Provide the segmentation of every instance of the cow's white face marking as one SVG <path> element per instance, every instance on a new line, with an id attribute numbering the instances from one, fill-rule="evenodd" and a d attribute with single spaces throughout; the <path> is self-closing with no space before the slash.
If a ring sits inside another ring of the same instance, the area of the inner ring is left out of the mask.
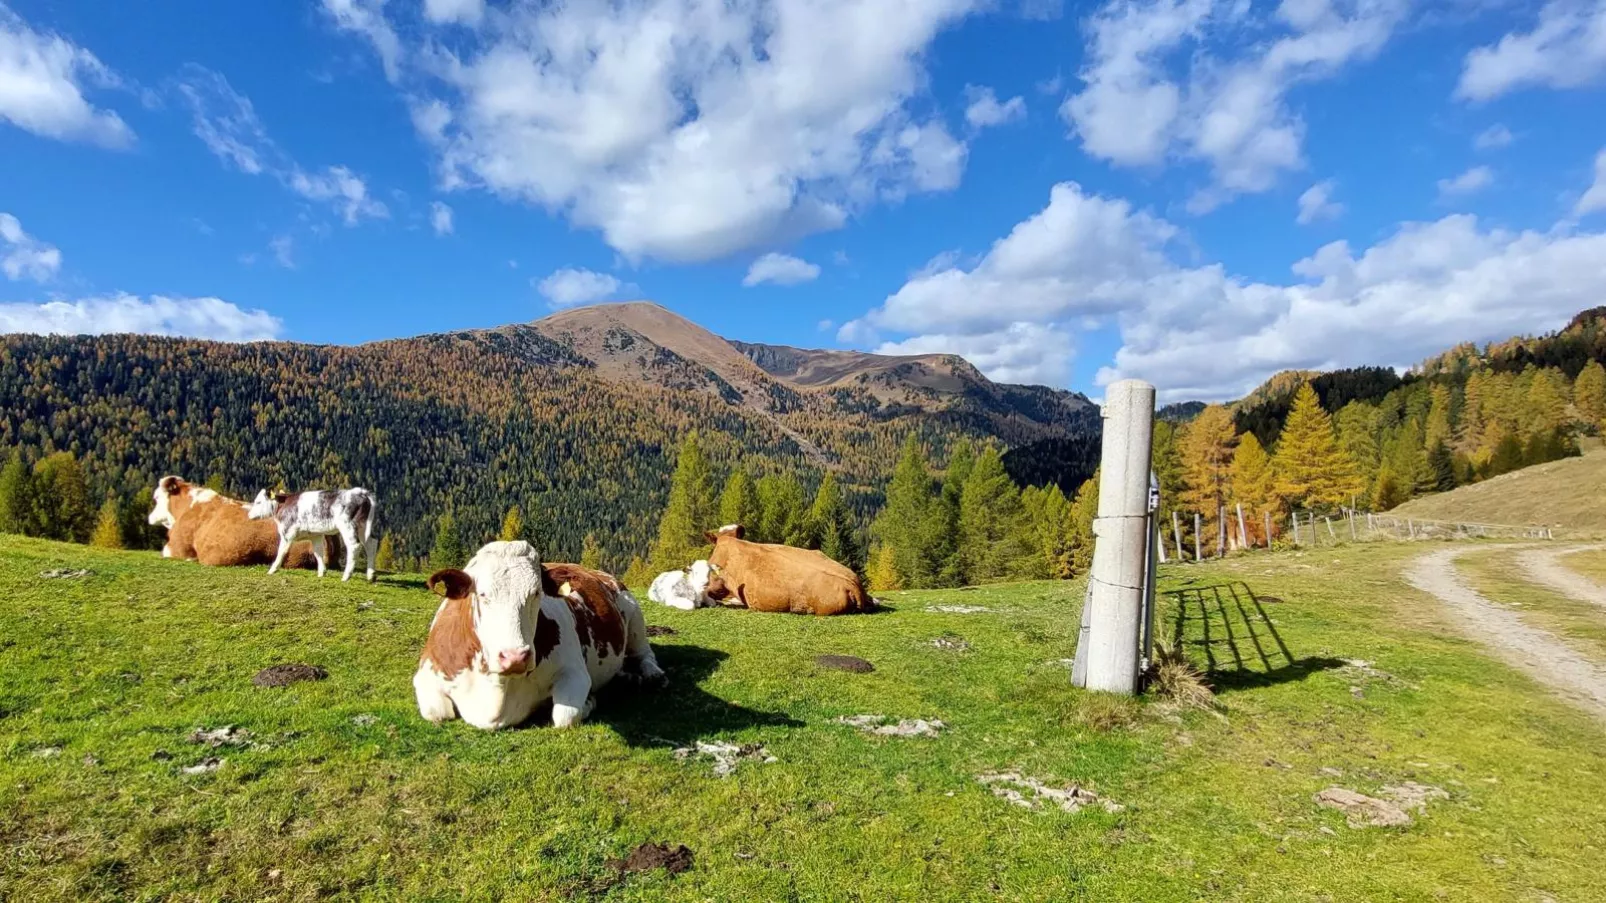
<path id="1" fill-rule="evenodd" d="M 267 490 L 262 489 L 247 509 L 247 518 L 253 520 L 264 519 L 273 516 L 276 506 L 274 499 L 269 496 Z"/>
<path id="2" fill-rule="evenodd" d="M 533 647 L 542 596 L 540 562 L 527 541 L 491 543 L 480 549 L 464 569 L 475 581 L 475 592 L 472 601 L 474 627 L 481 647 L 485 668 L 492 673 L 504 673 L 504 661 L 526 654 L 528 663 L 533 665 Z"/>
<path id="3" fill-rule="evenodd" d="M 170 529 L 174 524 L 174 519 L 171 514 L 168 506 L 169 494 L 163 486 L 159 483 L 153 493 L 154 506 L 148 517 L 148 524 L 155 526 L 162 526 Z"/>
<path id="4" fill-rule="evenodd" d="M 714 568 L 708 560 L 697 560 L 687 570 L 688 579 L 692 589 L 700 599 L 703 595 L 713 574 Z"/>

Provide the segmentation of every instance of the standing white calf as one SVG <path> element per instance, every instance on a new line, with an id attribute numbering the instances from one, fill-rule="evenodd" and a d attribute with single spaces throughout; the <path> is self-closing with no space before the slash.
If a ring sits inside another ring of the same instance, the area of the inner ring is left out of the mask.
<path id="1" fill-rule="evenodd" d="M 324 537 L 338 534 L 344 542 L 347 552 L 342 582 L 350 579 L 359 549 L 365 557 L 367 581 L 374 581 L 374 564 L 378 543 L 372 535 L 376 506 L 373 496 L 364 488 L 316 491 L 270 496 L 266 489 L 260 491 L 247 512 L 251 520 L 273 518 L 279 535 L 279 549 L 268 573 L 274 573 L 283 562 L 292 544 L 300 538 L 316 537 L 312 545 L 319 577 L 326 571 Z"/>
<path id="2" fill-rule="evenodd" d="M 648 595 L 650 600 L 682 610 L 690 610 L 711 605 L 706 593 L 714 569 L 707 560 L 700 560 L 685 568 L 660 574 L 650 586 Z"/>

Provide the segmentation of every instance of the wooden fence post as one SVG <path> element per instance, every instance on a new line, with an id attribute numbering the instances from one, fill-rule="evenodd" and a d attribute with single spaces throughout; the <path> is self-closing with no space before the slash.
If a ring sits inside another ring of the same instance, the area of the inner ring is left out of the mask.
<path id="1" fill-rule="evenodd" d="M 1185 557 L 1180 530 L 1180 524 L 1178 512 L 1173 509 L 1173 530 L 1177 559 L 1179 562 L 1186 561 Z"/>
<path id="2" fill-rule="evenodd" d="M 1264 512 L 1265 542 L 1266 547 L 1269 551 L 1272 546 L 1272 531 L 1273 523 L 1270 511 Z"/>
<path id="3" fill-rule="evenodd" d="M 1237 514 L 1239 530 L 1239 542 L 1241 547 L 1247 550 L 1251 547 L 1248 539 L 1244 517 L 1242 503 L 1236 503 Z"/>

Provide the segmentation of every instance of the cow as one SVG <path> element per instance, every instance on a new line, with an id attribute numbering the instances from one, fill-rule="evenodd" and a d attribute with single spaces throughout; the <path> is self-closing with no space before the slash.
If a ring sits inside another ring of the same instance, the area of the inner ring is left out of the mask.
<path id="1" fill-rule="evenodd" d="M 648 592 L 649 600 L 683 610 L 690 610 L 712 604 L 705 593 L 714 572 L 708 560 L 699 560 L 686 568 L 662 573 L 653 582 Z"/>
<path id="2" fill-rule="evenodd" d="M 715 572 L 706 590 L 708 598 L 718 603 L 765 612 L 786 612 L 824 616 L 874 610 L 875 604 L 853 571 L 819 552 L 782 545 L 745 542 L 743 526 L 735 523 L 705 536 L 715 546 L 708 559 Z"/>
<path id="3" fill-rule="evenodd" d="M 149 524 L 168 528 L 168 538 L 162 550 L 163 557 L 196 560 L 206 566 L 244 566 L 269 564 L 275 560 L 279 545 L 277 532 L 270 523 L 254 523 L 247 519 L 247 503 L 223 495 L 209 488 L 190 483 L 177 476 L 169 475 L 160 479 L 153 493 L 153 508 L 148 517 Z M 285 563 L 294 568 L 312 568 L 318 564 L 311 543 L 298 543 L 292 547 Z"/>
<path id="4" fill-rule="evenodd" d="M 431 575 L 426 585 L 444 597 L 432 622 L 413 682 L 420 715 L 434 724 L 458 717 L 478 729 L 493 730 L 521 724 L 546 700 L 552 700 L 552 724 L 560 729 L 580 724 L 594 708 L 593 692 L 622 673 L 655 683 L 665 678 L 647 638 L 640 604 L 610 575 L 572 564 L 543 564 L 527 541 L 498 541 L 482 546 L 463 569 L 443 569 Z"/>
<path id="5" fill-rule="evenodd" d="M 317 573 L 320 578 L 326 573 L 322 546 L 327 536 L 339 535 L 348 551 L 341 582 L 350 581 L 359 549 L 366 558 L 366 579 L 372 583 L 375 578 L 374 562 L 379 542 L 372 536 L 377 503 L 369 491 L 359 488 L 312 491 L 291 494 L 279 494 L 270 497 L 266 489 L 261 490 L 248 509 L 248 518 L 254 521 L 271 519 L 279 537 L 278 552 L 268 571 L 275 574 L 295 540 L 308 536 L 317 537 L 320 543 L 312 549 L 317 561 Z"/>

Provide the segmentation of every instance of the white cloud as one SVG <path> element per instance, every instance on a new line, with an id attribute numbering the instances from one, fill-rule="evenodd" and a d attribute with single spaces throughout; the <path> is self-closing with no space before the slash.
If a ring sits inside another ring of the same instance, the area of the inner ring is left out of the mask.
<path id="1" fill-rule="evenodd" d="M 446 235 L 454 232 L 453 211 L 451 207 L 441 201 L 433 201 L 431 205 L 431 225 L 436 235 Z"/>
<path id="2" fill-rule="evenodd" d="M 1334 219 L 1341 215 L 1344 210 L 1344 204 L 1332 200 L 1334 181 L 1329 179 L 1315 184 L 1301 194 L 1298 200 L 1298 214 L 1296 219 L 1299 224 L 1304 225 L 1325 219 Z"/>
<path id="3" fill-rule="evenodd" d="M 418 133 L 438 154 L 440 183 L 445 188 L 478 188 L 545 208 L 594 230 L 629 260 L 703 261 L 841 226 L 856 212 L 915 193 L 950 190 L 959 181 L 967 151 L 939 119 L 920 112 L 926 98 L 925 54 L 936 33 L 967 15 L 979 0 L 776 0 L 764 3 L 729 3 L 712 0 L 645 0 L 629 3 L 517 4 L 487 15 L 472 36 L 454 30 L 448 40 L 425 24 L 410 50 L 382 15 L 387 8 L 372 0 L 324 0 L 339 25 L 373 43 L 408 101 Z M 852 40 L 821 41 L 822 34 L 850 34 Z"/>
<path id="4" fill-rule="evenodd" d="M 283 235 L 270 240 L 268 247 L 273 254 L 276 262 L 282 267 L 288 269 L 295 269 L 294 250 L 293 238 L 288 235 Z"/>
<path id="5" fill-rule="evenodd" d="M 1606 297 L 1606 234 L 1581 232 L 1564 222 L 1547 231 L 1515 232 L 1484 226 L 1473 215 L 1451 215 L 1435 222 L 1402 224 L 1392 235 L 1356 254 L 1344 241 L 1329 243 L 1294 265 L 1288 282 L 1254 282 L 1232 275 L 1221 264 L 1183 265 L 1168 252 L 1177 231 L 1170 224 L 1119 200 L 1088 195 L 1072 182 L 1054 187 L 1048 207 L 1021 223 L 969 269 L 952 266 L 919 272 L 879 307 L 842 328 L 838 339 L 857 346 L 906 351 L 946 350 L 970 356 L 992 378 L 1055 382 L 1069 364 L 1074 332 L 1114 323 L 1122 342 L 1112 364 L 1098 373 L 1099 385 L 1124 376 L 1154 381 L 1164 400 L 1237 398 L 1278 370 L 1331 368 L 1373 364 L 1409 366 L 1455 341 L 1489 341 L 1553 326 Z M 891 331 L 906 337 L 884 342 L 876 334 Z"/>
<path id="6" fill-rule="evenodd" d="M 965 89 L 967 104 L 965 115 L 966 121 L 974 128 L 979 129 L 1003 124 L 1025 118 L 1026 113 L 1025 102 L 1022 97 L 1017 96 L 1000 103 L 991 87 L 982 87 L 967 85 Z"/>
<path id="7" fill-rule="evenodd" d="M 424 15 L 429 21 L 440 24 L 455 22 L 471 26 L 478 24 L 484 15 L 485 9 L 485 0 L 424 0 Z"/>
<path id="8" fill-rule="evenodd" d="M 789 286 L 811 281 L 818 277 L 821 270 L 819 266 L 789 255 L 771 252 L 757 258 L 751 265 L 742 282 L 743 286 L 750 287 L 768 282 L 784 286 Z"/>
<path id="9" fill-rule="evenodd" d="M 1514 135 L 1504 124 L 1495 124 L 1477 135 L 1473 143 L 1475 149 L 1482 150 L 1491 150 L 1505 147 L 1512 143 Z"/>
<path id="10" fill-rule="evenodd" d="M 996 382 L 1062 386 L 1068 383 L 1074 351 L 1074 339 L 1069 332 L 1057 326 L 1020 322 L 996 331 L 977 335 L 921 335 L 898 342 L 882 343 L 875 353 L 891 355 L 954 354 L 962 356 Z"/>
<path id="11" fill-rule="evenodd" d="M 1606 76 L 1606 0 L 1552 0 L 1544 5 L 1531 32 L 1510 32 L 1493 45 L 1476 48 L 1467 54 L 1455 94 L 1462 99 L 1485 101 L 1522 88 L 1537 86 L 1561 89 L 1583 87 Z"/>
<path id="12" fill-rule="evenodd" d="M 124 148 L 134 144 L 134 133 L 115 112 L 95 107 L 84 96 L 85 84 L 107 87 L 117 86 L 120 80 L 91 53 L 56 34 L 34 31 L 23 19 L 0 2 L 0 119 L 39 136 L 66 141 L 80 141 L 112 148 Z"/>
<path id="13" fill-rule="evenodd" d="M 30 235 L 24 231 L 19 220 L 9 213 L 0 213 L 0 269 L 11 282 L 26 278 L 36 282 L 43 282 L 53 278 L 61 266 L 61 255 L 59 249 Z"/>
<path id="14" fill-rule="evenodd" d="M 0 333 L 60 334 L 64 335 L 130 333 L 182 336 L 230 341 L 249 341 L 278 338 L 283 332 L 282 320 L 261 310 L 242 310 L 233 304 L 214 297 L 193 298 L 141 297 L 125 294 L 69 302 L 23 303 L 0 303 Z"/>
<path id="15" fill-rule="evenodd" d="M 1577 216 L 1606 210 L 1606 148 L 1597 154 L 1594 164 L 1593 182 L 1576 203 L 1573 212 Z"/>
<path id="16" fill-rule="evenodd" d="M 538 282 L 532 281 L 539 292 L 548 299 L 550 306 L 556 309 L 576 306 L 604 299 L 612 295 L 622 287 L 621 281 L 614 276 L 581 268 L 560 268 Z"/>
<path id="17" fill-rule="evenodd" d="M 1303 167 L 1304 121 L 1287 105 L 1286 94 L 1298 83 L 1333 77 L 1350 63 L 1375 57 L 1403 18 L 1410 0 L 1283 0 L 1273 24 L 1249 19 L 1250 4 L 1235 0 L 1113 0 L 1089 21 L 1088 63 L 1079 75 L 1085 88 L 1067 99 L 1059 111 L 1088 153 L 1123 166 L 1154 166 L 1173 156 L 1201 160 L 1211 167 L 1212 184 L 1190 200 L 1189 210 L 1202 214 L 1237 194 L 1268 191 L 1282 172 Z M 1273 40 L 1242 42 L 1243 31 L 1276 27 L 1281 33 Z M 1240 49 L 1238 59 L 1221 51 L 1228 44 Z"/>
<path id="18" fill-rule="evenodd" d="M 366 218 L 384 218 L 389 215 L 385 204 L 369 196 L 365 181 L 345 166 L 330 166 L 316 171 L 306 171 L 271 139 L 248 98 L 235 91 L 223 75 L 193 64 L 185 67 L 175 86 L 192 110 L 192 130 L 214 155 L 241 172 L 253 175 L 269 174 L 303 198 L 334 206 L 349 227 Z"/>
<path id="19" fill-rule="evenodd" d="M 1441 200 L 1445 199 L 1473 194 L 1491 185 L 1494 180 L 1493 171 L 1487 166 L 1480 165 L 1470 168 L 1454 178 L 1438 180 L 1437 185 Z"/>

